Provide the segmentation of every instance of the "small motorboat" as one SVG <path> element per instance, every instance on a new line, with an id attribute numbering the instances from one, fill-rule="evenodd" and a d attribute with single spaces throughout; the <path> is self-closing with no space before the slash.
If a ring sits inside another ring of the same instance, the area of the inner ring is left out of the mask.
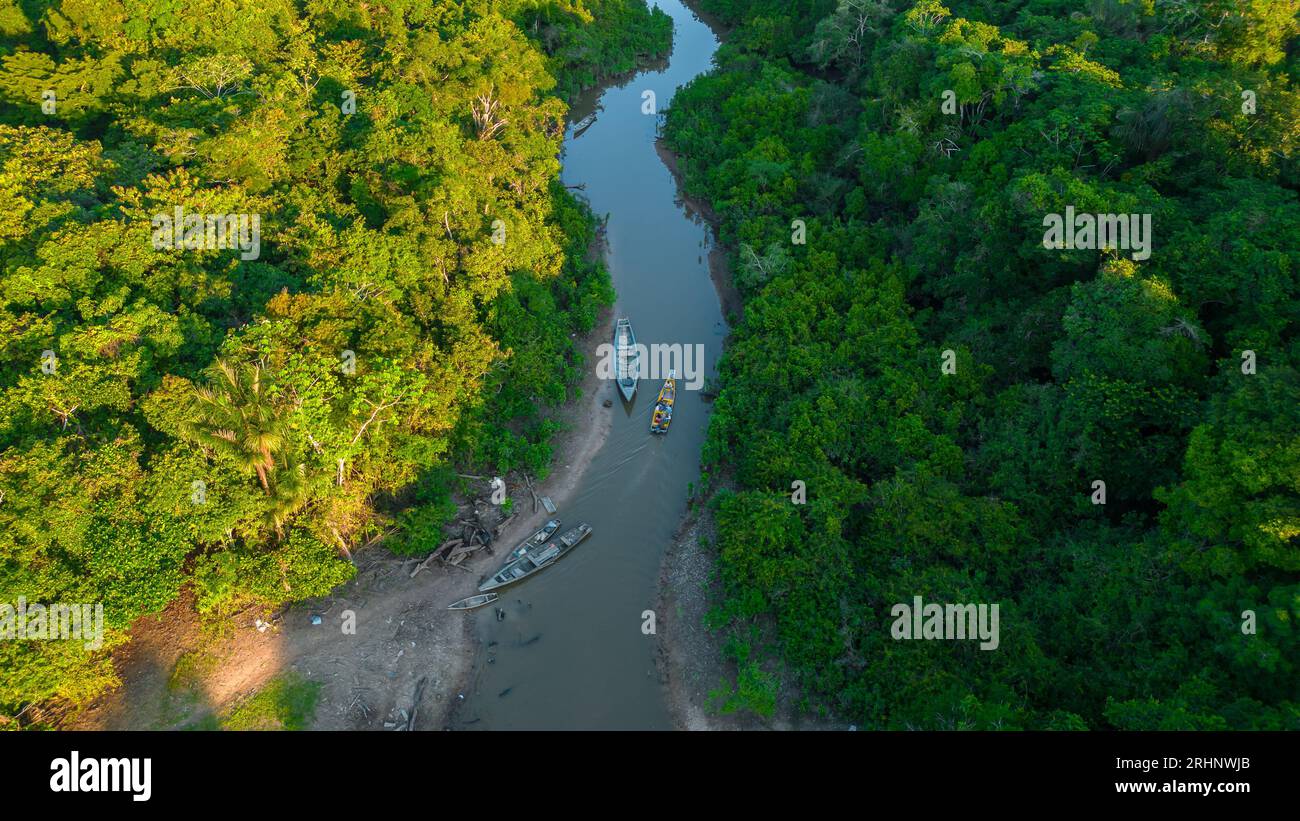
<path id="1" fill-rule="evenodd" d="M 495 593 L 480 593 L 460 600 L 448 606 L 448 610 L 468 610 L 477 608 L 494 602 L 499 598 L 499 594 Z"/>
<path id="2" fill-rule="evenodd" d="M 619 389 L 625 400 L 630 402 L 634 395 L 640 375 L 640 355 L 636 345 L 636 340 L 628 318 L 621 318 L 616 321 L 614 335 L 615 375 Z"/>
<path id="3" fill-rule="evenodd" d="M 563 534 L 553 541 L 529 547 L 522 555 L 517 557 L 512 553 L 500 570 L 489 579 L 478 586 L 480 591 L 485 592 L 519 581 L 549 566 L 590 536 L 592 529 L 587 523 L 580 523 L 577 527 Z"/>
<path id="4" fill-rule="evenodd" d="M 671 422 L 675 401 L 675 370 L 672 370 L 659 393 L 653 413 L 650 428 L 650 432 L 654 434 L 662 434 L 666 433 Z"/>

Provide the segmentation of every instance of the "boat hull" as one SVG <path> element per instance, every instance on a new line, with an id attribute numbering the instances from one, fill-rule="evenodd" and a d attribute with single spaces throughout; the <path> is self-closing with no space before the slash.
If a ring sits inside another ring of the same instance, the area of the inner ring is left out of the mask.
<path id="1" fill-rule="evenodd" d="M 497 593 L 483 593 L 471 596 L 460 600 L 448 606 L 448 610 L 469 610 L 478 608 L 497 601 L 499 597 Z"/>
<path id="2" fill-rule="evenodd" d="M 480 592 L 487 592 L 519 582 L 549 567 L 590 536 L 592 529 L 585 522 L 548 544 L 539 546 L 525 556 L 509 560 L 498 572 L 481 584 L 478 588 Z"/>
<path id="3" fill-rule="evenodd" d="M 625 401 L 630 402 L 635 394 L 640 374 L 640 355 L 636 345 L 636 338 L 628 319 L 622 317 L 616 321 L 613 338 L 613 344 L 615 360 L 615 377 L 617 386 Z"/>
<path id="4" fill-rule="evenodd" d="M 675 370 L 665 382 L 656 400 L 656 404 L 652 414 L 650 429 L 651 434 L 666 434 L 670 425 L 675 405 L 676 388 L 675 375 Z"/>

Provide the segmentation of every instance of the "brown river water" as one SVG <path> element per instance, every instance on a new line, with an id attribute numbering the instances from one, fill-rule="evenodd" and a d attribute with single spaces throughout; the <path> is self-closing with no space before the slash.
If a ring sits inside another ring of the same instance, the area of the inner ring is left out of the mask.
<path id="1" fill-rule="evenodd" d="M 457 729 L 668 729 L 672 726 L 654 662 L 666 614 L 657 614 L 657 635 L 643 633 L 643 613 L 655 606 L 661 559 L 686 510 L 688 486 L 699 478 L 699 458 L 710 407 L 682 376 L 683 364 L 698 368 L 697 381 L 713 375 L 727 329 L 707 262 L 712 239 L 708 225 L 685 205 L 674 178 L 655 150 L 657 124 L 677 88 L 710 69 L 718 41 L 712 29 L 678 0 L 656 0 L 674 20 L 673 52 L 667 63 L 584 95 L 573 105 L 564 146 L 562 178 L 567 185 L 586 184 L 584 193 L 597 215 L 609 215 L 607 258 L 617 295 L 616 316 L 629 316 L 639 344 L 681 345 L 677 406 L 668 436 L 652 436 L 648 431 L 651 413 L 664 376 L 647 358 L 634 401 L 625 405 L 611 380 L 598 388 L 614 402 L 612 431 L 570 500 L 557 513 L 566 530 L 584 520 L 595 533 L 552 567 L 500 592 L 501 621 L 490 607 L 477 612 L 478 670 L 453 723 Z M 643 113 L 646 91 L 654 92 L 658 115 Z M 575 137 L 575 126 L 594 112 L 596 121 Z M 703 351 L 702 362 L 685 359 L 685 351 Z"/>

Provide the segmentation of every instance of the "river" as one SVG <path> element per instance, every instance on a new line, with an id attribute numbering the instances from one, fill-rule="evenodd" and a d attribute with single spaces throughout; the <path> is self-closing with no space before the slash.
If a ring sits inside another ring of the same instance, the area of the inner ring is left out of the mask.
<path id="1" fill-rule="evenodd" d="M 689 484 L 697 479 L 709 408 L 698 390 L 687 390 L 681 378 L 670 434 L 658 438 L 648 433 L 649 419 L 662 379 L 646 379 L 647 362 L 633 402 L 625 405 L 611 381 L 599 387 L 614 402 L 612 431 L 565 507 L 557 512 L 566 530 L 583 520 L 593 525 L 593 535 L 556 565 L 501 593 L 502 621 L 487 607 L 477 615 L 475 629 L 480 643 L 476 675 L 454 724 L 462 729 L 668 729 L 672 726 L 654 661 L 660 634 L 647 634 L 645 613 L 655 604 L 661 559 L 685 511 Z M 574 103 L 564 144 L 562 179 L 569 185 L 585 185 L 585 194 L 597 215 L 608 215 L 607 258 L 617 295 L 616 315 L 630 318 L 639 343 L 703 347 L 703 374 L 712 376 L 727 331 L 707 262 L 712 239 L 708 225 L 684 204 L 674 178 L 655 150 L 657 117 L 643 112 L 645 90 L 654 92 L 657 110 L 662 113 L 677 88 L 710 69 L 718 41 L 713 31 L 678 0 L 658 0 L 656 4 L 674 19 L 674 43 L 667 65 L 644 71 L 619 84 L 593 90 Z M 574 127 L 594 111 L 596 120 L 578 134 Z"/>

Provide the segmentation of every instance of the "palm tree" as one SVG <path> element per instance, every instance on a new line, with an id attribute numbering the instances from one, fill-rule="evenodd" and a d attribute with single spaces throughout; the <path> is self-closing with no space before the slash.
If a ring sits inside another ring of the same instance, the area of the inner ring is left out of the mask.
<path id="1" fill-rule="evenodd" d="M 218 379 L 209 386 L 196 388 L 194 392 L 196 418 L 186 425 L 187 431 L 198 442 L 209 446 L 239 462 L 244 469 L 254 471 L 267 495 L 272 493 L 268 475 L 275 468 L 276 456 L 285 446 L 284 423 L 281 417 L 281 410 L 268 390 L 260 363 L 251 363 L 242 367 L 218 359 L 216 366 Z"/>
<path id="2" fill-rule="evenodd" d="M 268 495 L 271 497 L 265 517 L 266 523 L 273 527 L 279 537 L 283 538 L 283 527 L 290 517 L 310 500 L 312 488 L 308 479 L 307 466 L 297 458 L 295 454 L 285 453 L 282 457 L 282 469 L 275 474 L 274 481 Z"/>

